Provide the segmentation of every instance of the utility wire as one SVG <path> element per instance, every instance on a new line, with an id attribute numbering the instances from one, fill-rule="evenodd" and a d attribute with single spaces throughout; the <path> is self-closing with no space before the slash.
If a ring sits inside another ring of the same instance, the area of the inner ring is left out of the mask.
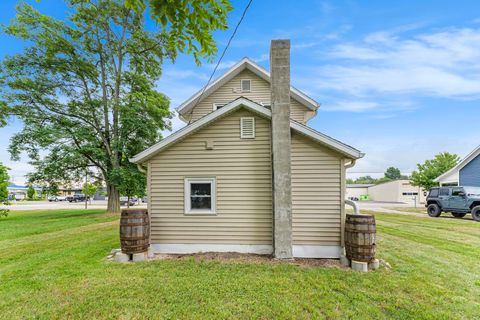
<path id="1" fill-rule="evenodd" d="M 244 10 L 239 21 L 238 22 L 233 32 L 228 41 L 226 46 L 223 51 L 218 61 L 205 86 L 204 86 L 200 95 L 196 100 L 190 112 L 190 117 L 192 116 L 193 110 L 197 104 L 201 99 L 205 91 L 212 79 L 222 60 L 234 37 L 235 37 L 236 33 L 244 18 L 253 0 L 250 0 Z M 192 123 L 191 122 L 191 117 L 190 119 L 188 124 Z"/>

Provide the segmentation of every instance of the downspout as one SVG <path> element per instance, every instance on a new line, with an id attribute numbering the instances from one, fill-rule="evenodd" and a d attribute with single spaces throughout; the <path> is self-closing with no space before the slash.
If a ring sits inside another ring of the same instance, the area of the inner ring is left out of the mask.
<path id="1" fill-rule="evenodd" d="M 354 213 L 355 215 L 359 215 L 360 214 L 360 210 L 359 205 L 355 202 L 351 200 L 347 199 L 345 199 L 345 204 L 346 204 L 353 207 Z M 350 163 L 349 163 L 345 165 L 345 169 L 346 169 L 350 168 L 354 166 L 356 162 L 356 160 L 351 160 Z"/>
<path id="2" fill-rule="evenodd" d="M 137 169 L 142 173 L 147 174 L 147 171 L 141 164 L 137 163 Z"/>

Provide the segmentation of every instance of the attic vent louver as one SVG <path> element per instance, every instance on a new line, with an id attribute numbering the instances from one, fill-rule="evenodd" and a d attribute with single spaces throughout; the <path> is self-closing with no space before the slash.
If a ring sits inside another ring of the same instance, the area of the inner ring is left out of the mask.
<path id="1" fill-rule="evenodd" d="M 255 137 L 255 121 L 254 117 L 242 117 L 240 123 L 241 139 L 254 139 Z"/>

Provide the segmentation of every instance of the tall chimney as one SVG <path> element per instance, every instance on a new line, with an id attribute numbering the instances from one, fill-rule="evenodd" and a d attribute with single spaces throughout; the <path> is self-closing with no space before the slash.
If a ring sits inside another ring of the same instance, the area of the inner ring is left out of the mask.
<path id="1" fill-rule="evenodd" d="M 274 218 L 274 257 L 280 259 L 292 259 L 292 223 L 291 174 L 290 158 L 291 150 L 290 117 L 290 40 L 272 40 L 270 52 L 271 83 L 272 137 L 273 177 L 273 196 Z"/>

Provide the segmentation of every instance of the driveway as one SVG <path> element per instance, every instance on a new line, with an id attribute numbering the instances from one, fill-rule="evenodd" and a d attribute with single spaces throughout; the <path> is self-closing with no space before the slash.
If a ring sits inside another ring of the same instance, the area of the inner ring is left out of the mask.
<path id="1" fill-rule="evenodd" d="M 411 204 L 400 202 L 385 202 L 369 201 L 364 202 L 356 202 L 359 206 L 361 211 L 364 210 L 376 212 L 391 213 L 409 215 L 420 216 L 425 217 L 426 215 L 421 213 L 413 212 L 409 212 L 396 210 L 393 208 L 412 208 Z M 419 204 L 421 205 L 417 205 L 417 208 L 424 208 L 423 204 Z"/>
<path id="2" fill-rule="evenodd" d="M 85 209 L 85 202 L 70 203 L 67 201 L 52 202 L 46 201 L 21 201 L 19 202 L 12 202 L 7 208 L 13 211 L 26 210 L 65 209 Z M 107 200 L 93 200 L 87 204 L 88 209 L 107 209 Z M 133 206 L 136 208 L 147 208 L 147 203 L 141 203 L 143 204 Z"/>
<path id="3" fill-rule="evenodd" d="M 399 211 L 392 208 L 412 208 L 411 204 L 402 203 L 398 202 L 381 202 L 369 201 L 367 202 L 357 202 L 359 205 L 361 210 L 385 213 L 392 213 L 406 215 L 415 216 L 419 217 L 433 219 L 426 214 L 426 209 L 423 204 L 417 205 L 417 208 L 421 208 L 424 209 L 423 213 L 408 211 Z M 454 217 L 449 213 L 443 213 L 440 217 L 434 219 L 459 219 Z M 460 219 L 466 220 L 474 221 L 470 214 L 468 214 L 464 217 Z M 346 207 L 349 208 L 349 206 Z"/>

